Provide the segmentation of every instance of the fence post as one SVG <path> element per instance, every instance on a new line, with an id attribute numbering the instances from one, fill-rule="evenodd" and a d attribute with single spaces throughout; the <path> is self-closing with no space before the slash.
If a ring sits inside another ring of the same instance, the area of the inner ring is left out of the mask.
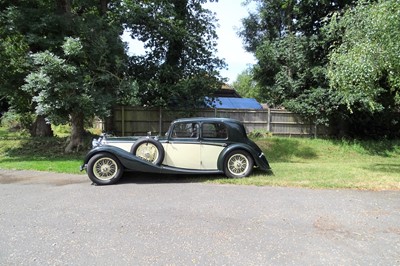
<path id="1" fill-rule="evenodd" d="M 270 132 L 271 130 L 271 124 L 270 126 L 271 118 L 271 110 L 268 106 L 267 121 L 267 131 Z"/>
<path id="2" fill-rule="evenodd" d="M 159 112 L 159 134 L 161 137 L 162 131 L 162 108 L 160 105 Z"/>
<path id="3" fill-rule="evenodd" d="M 121 109 L 121 124 L 122 136 L 125 136 L 125 113 L 124 106 L 122 106 Z"/>
<path id="4" fill-rule="evenodd" d="M 318 136 L 318 131 L 317 133 L 318 127 L 318 125 L 315 121 L 314 126 L 314 138 L 317 138 Z"/>

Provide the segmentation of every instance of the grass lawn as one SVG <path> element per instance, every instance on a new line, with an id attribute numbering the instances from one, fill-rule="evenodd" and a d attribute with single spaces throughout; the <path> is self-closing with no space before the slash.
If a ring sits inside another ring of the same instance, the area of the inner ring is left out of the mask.
<path id="1" fill-rule="evenodd" d="M 218 180 L 219 183 L 233 183 L 262 185 L 319 188 L 329 188 L 333 189 L 340 188 L 371 190 L 400 190 L 400 141 L 342 141 L 315 139 L 277 138 L 270 138 L 256 141 L 268 156 L 274 174 L 266 176 L 262 173 L 256 173 L 249 178 L 240 180 Z"/>
<path id="2" fill-rule="evenodd" d="M 273 170 L 273 174 L 256 171 L 250 177 L 241 179 L 228 179 L 221 175 L 201 177 L 187 177 L 187 182 L 208 182 L 224 184 L 233 184 L 267 186 L 284 186 L 335 189 L 339 188 L 369 190 L 400 190 L 400 141 L 352 141 L 336 140 L 285 138 L 272 137 L 255 141 L 262 148 L 268 159 Z M 10 134 L 4 129 L 0 128 L 0 169 L 26 169 L 70 173 L 79 173 L 79 167 L 87 150 L 74 154 L 65 154 L 64 149 L 66 142 L 66 138 L 30 138 L 17 133 Z"/>
<path id="3" fill-rule="evenodd" d="M 0 128 L 0 169 L 33 170 L 58 172 L 61 173 L 79 173 L 79 167 L 82 163 L 83 158 L 87 151 L 83 151 L 75 154 L 64 154 L 64 148 L 66 145 L 66 138 L 31 138 L 20 133 L 8 133 L 4 128 Z"/>

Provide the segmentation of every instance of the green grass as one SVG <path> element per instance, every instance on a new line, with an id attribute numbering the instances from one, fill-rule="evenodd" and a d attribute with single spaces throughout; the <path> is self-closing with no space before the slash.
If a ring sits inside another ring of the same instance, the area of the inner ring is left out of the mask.
<path id="1" fill-rule="evenodd" d="M 79 167 L 82 163 L 83 158 L 87 151 L 87 150 L 72 154 L 65 154 L 64 149 L 67 139 L 55 137 L 53 138 L 31 138 L 26 136 L 22 136 L 18 133 L 9 133 L 4 128 L 0 128 L 0 169 L 30 170 L 49 171 L 63 173 L 79 173 Z"/>
<path id="2" fill-rule="evenodd" d="M 256 141 L 266 154 L 273 170 L 273 175 L 266 175 L 257 172 L 249 178 L 238 180 L 220 179 L 212 182 L 225 183 L 231 183 L 253 185 L 288 186 L 316 188 L 327 188 L 334 189 L 341 188 L 369 190 L 400 190 L 400 141 L 352 141 L 312 139 L 278 138 L 270 138 Z"/>
<path id="3" fill-rule="evenodd" d="M 178 180 L 182 182 L 207 182 L 225 184 L 268 186 L 281 186 L 336 189 L 385 190 L 400 190 L 400 141 L 355 141 L 312 139 L 282 138 L 273 137 L 256 140 L 257 144 L 262 148 L 268 159 L 272 168 L 273 174 L 267 174 L 257 170 L 250 177 L 241 179 L 228 179 L 221 175 L 211 176 L 195 176 L 179 177 L 169 176 L 167 180 Z M 66 138 L 57 137 L 53 138 L 30 138 L 19 133 L 10 133 L 0 127 L 0 169 L 26 169 L 70 173 L 79 173 L 79 167 L 89 147 L 81 152 L 73 154 L 65 154 L 64 149 L 66 142 Z M 144 178 L 152 179 L 153 175 L 144 174 Z M 158 180 L 164 176 L 156 176 Z"/>

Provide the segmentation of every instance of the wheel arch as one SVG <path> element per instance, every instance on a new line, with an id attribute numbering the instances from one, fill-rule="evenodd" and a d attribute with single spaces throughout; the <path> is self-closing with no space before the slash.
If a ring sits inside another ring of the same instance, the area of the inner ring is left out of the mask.
<path id="1" fill-rule="evenodd" d="M 108 154 L 113 156 L 116 157 L 121 164 L 123 166 L 124 166 L 117 152 L 114 151 L 113 147 L 105 146 L 101 146 L 93 149 L 86 155 L 84 160 L 84 164 L 87 164 L 92 157 L 100 153 Z"/>
<path id="2" fill-rule="evenodd" d="M 232 144 L 234 145 L 230 145 L 223 150 L 219 155 L 217 164 L 218 170 L 223 171 L 224 169 L 224 163 L 227 156 L 229 154 L 233 151 L 244 151 L 250 154 L 250 155 L 256 165 L 257 159 L 256 161 L 257 156 L 254 152 L 254 151 L 250 146 L 243 144 Z"/>

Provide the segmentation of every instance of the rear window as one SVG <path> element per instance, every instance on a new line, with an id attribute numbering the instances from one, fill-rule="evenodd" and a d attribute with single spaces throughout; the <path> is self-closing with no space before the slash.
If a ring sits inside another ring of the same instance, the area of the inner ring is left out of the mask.
<path id="1" fill-rule="evenodd" d="M 202 134 L 203 138 L 223 139 L 227 139 L 228 137 L 227 128 L 225 124 L 221 123 L 204 123 L 202 126 Z"/>

